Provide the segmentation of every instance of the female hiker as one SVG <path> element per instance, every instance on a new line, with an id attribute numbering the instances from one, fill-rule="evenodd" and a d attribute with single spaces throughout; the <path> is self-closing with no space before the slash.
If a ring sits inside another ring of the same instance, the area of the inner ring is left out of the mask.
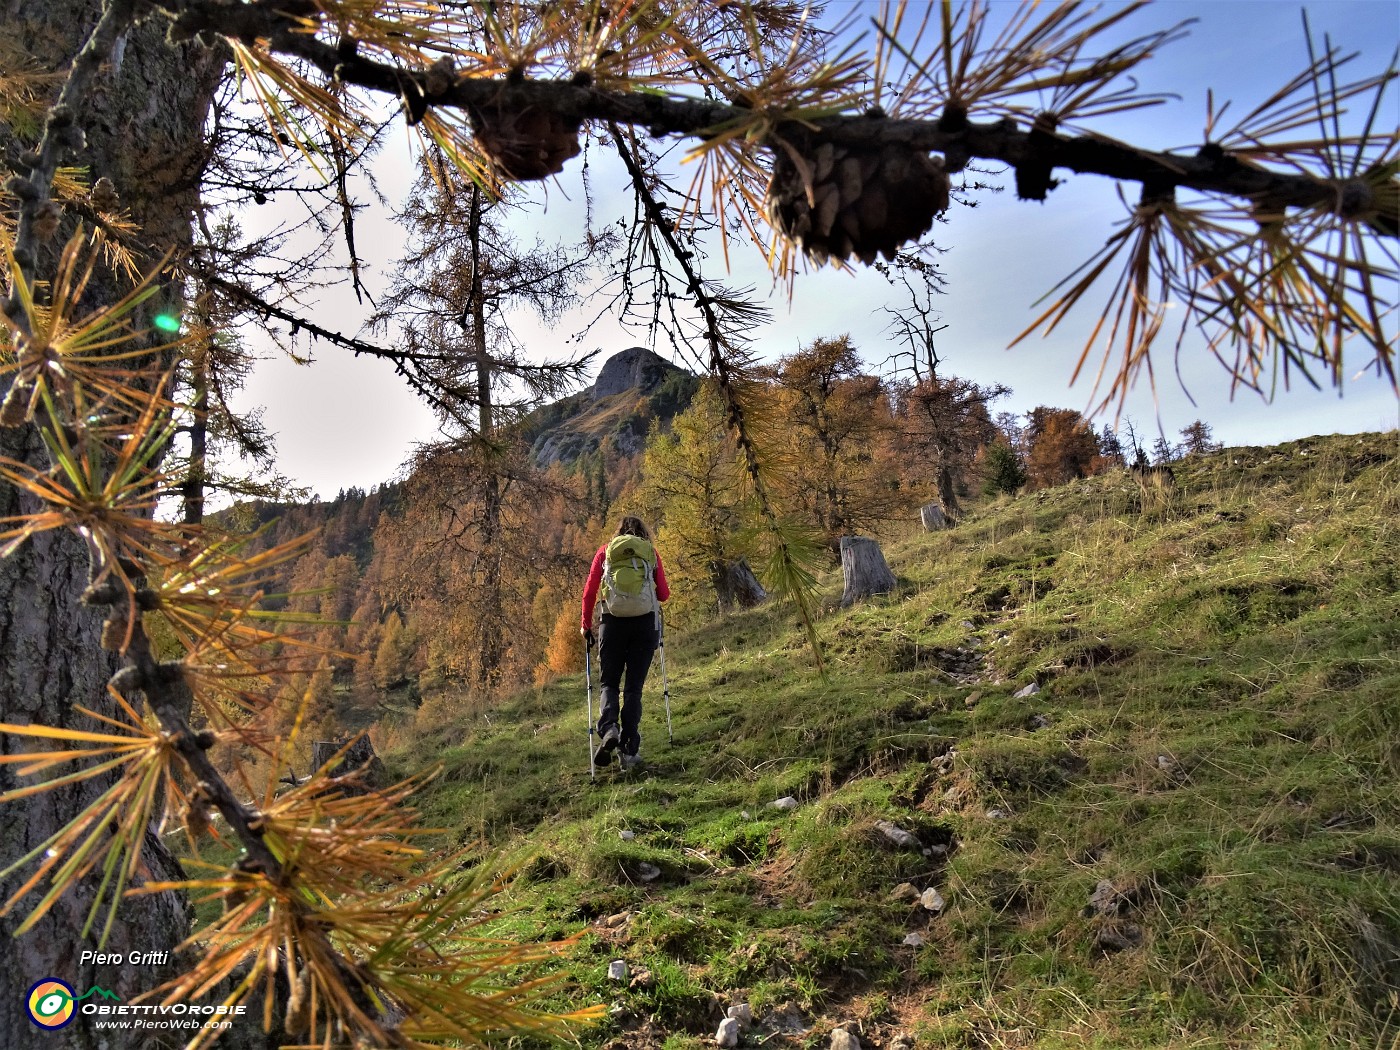
<path id="1" fill-rule="evenodd" d="M 582 632 L 589 647 L 593 646 L 595 605 L 601 597 L 601 617 L 597 639 L 601 678 L 601 708 L 597 729 L 602 740 L 595 754 L 596 764 L 607 764 L 620 746 L 622 767 L 631 768 L 639 762 L 641 694 L 659 639 L 659 603 L 669 599 L 669 589 L 661 561 L 644 524 L 634 516 L 623 517 L 616 536 L 595 553 L 582 598 Z"/>

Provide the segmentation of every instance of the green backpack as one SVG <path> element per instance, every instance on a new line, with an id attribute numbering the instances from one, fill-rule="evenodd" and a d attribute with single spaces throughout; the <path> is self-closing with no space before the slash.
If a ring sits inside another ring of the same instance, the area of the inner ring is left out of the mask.
<path id="1" fill-rule="evenodd" d="M 656 612 L 655 574 L 656 556 L 652 543 L 639 537 L 624 535 L 616 537 L 607 544 L 605 558 L 602 595 L 605 609 L 613 616 L 630 617 Z"/>

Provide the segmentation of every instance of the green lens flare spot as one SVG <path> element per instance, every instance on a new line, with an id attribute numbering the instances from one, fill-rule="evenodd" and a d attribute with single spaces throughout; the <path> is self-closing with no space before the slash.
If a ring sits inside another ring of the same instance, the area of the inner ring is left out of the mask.
<path id="1" fill-rule="evenodd" d="M 173 314 L 165 313 L 155 315 L 152 322 L 154 326 L 162 331 L 170 333 L 178 333 L 181 329 L 181 322 L 179 317 Z"/>

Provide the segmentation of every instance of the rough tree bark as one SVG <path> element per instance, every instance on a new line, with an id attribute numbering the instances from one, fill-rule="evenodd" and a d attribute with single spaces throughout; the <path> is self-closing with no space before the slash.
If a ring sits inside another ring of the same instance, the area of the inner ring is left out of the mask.
<path id="1" fill-rule="evenodd" d="M 920 509 L 921 523 L 926 531 L 935 531 L 949 527 L 949 519 L 940 503 L 930 503 Z"/>
<path id="2" fill-rule="evenodd" d="M 845 536 L 840 539 L 840 553 L 844 582 L 844 589 L 840 606 L 846 607 L 863 598 L 878 594 L 890 593 L 896 588 L 897 582 L 884 557 L 879 545 L 875 540 L 865 537 Z"/>
<path id="3" fill-rule="evenodd" d="M 129 31 L 77 118 L 86 135 L 87 152 L 65 162 L 87 166 L 92 178 L 111 177 L 147 242 L 161 246 L 188 244 L 190 213 L 204 156 L 200 126 L 221 65 L 208 51 L 167 48 L 160 25 L 152 22 Z M 75 702 L 101 711 L 106 705 L 105 686 L 117 663 L 98 646 L 102 614 L 79 604 L 90 571 L 86 550 L 78 537 L 54 532 L 37 538 L 0 563 L 0 719 L 100 729 L 70 709 Z M 165 967 L 80 965 L 80 952 L 96 947 L 97 933 L 80 937 L 92 895 L 91 885 L 71 891 L 32 932 L 16 940 L 11 934 L 41 896 L 32 891 L 12 914 L 0 920 L 0 1047 L 24 1047 L 41 1037 L 27 1016 L 27 989 L 45 976 L 65 980 L 81 994 L 95 983 L 116 992 L 125 1002 L 174 973 L 174 956 Z M 64 71 L 100 15 L 101 0 L 4 0 L 0 12 L 13 48 L 49 70 Z M 0 868 L 8 865 L 47 838 L 111 783 L 100 779 L 0 806 Z M 166 894 L 127 900 L 104 951 L 114 953 L 169 951 L 189 932 L 189 915 L 184 899 Z M 96 1029 L 79 1018 L 53 1039 L 55 1046 L 117 1050 L 151 1045 L 149 1033 Z M 44 449 L 34 427 L 0 430 L 0 454 L 28 463 L 43 463 Z M 180 878 L 179 865 L 152 832 L 143 858 L 149 879 Z M 0 517 L 35 510 L 7 485 L 0 485 Z M 28 146 L 0 124 L 0 160 Z M 100 276 L 89 285 L 90 306 L 101 302 L 113 287 Z M 28 873 L 22 871 L 0 882 L 0 892 L 6 900 Z M 17 785 L 10 766 L 0 767 L 0 791 Z M 22 749 L 22 740 L 0 736 L 0 751 Z M 47 277 L 52 258 L 40 261 L 40 274 Z M 67 222 L 55 249 L 73 227 Z"/>
<path id="4" fill-rule="evenodd" d="M 769 595 L 755 576 L 745 559 L 715 561 L 710 564 L 711 583 L 714 588 L 719 606 L 722 610 L 732 608 L 749 609 L 765 601 Z"/>
<path id="5" fill-rule="evenodd" d="M 343 789 L 349 794 L 356 794 L 368 789 L 385 785 L 384 768 L 368 736 L 364 735 L 357 738 L 338 764 L 335 775 L 342 776 L 356 772 L 360 778 L 359 784 L 347 785 Z M 333 759 L 336 753 L 349 742 L 345 737 L 330 741 L 314 741 L 312 751 L 312 771 L 318 769 Z"/>

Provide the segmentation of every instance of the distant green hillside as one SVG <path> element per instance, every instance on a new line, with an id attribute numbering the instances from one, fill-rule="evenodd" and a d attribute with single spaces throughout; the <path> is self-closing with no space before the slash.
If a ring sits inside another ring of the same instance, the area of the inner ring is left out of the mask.
<path id="1" fill-rule="evenodd" d="M 827 1048 L 838 1025 L 869 1047 L 1197 1048 L 1394 1047 L 1400 1034 L 1400 486 L 1395 434 L 1314 438 L 1274 448 L 1233 449 L 1177 464 L 1175 489 L 1142 488 L 1124 472 L 983 505 L 953 531 L 885 538 L 900 593 L 840 612 L 838 578 L 827 581 L 828 611 L 818 624 L 829 672 L 820 678 L 790 609 L 760 609 L 667 641 L 675 746 L 668 746 L 657 670 L 647 686 L 643 775 L 605 771 L 589 783 L 582 673 L 470 721 L 444 726 L 389 757 L 402 772 L 440 758 L 444 770 L 423 802 L 430 823 L 491 844 L 521 873 L 505 897 L 499 932 L 520 938 L 582 936 L 562 965 L 575 981 L 570 1000 L 609 1003 L 610 1020 L 583 1036 L 584 1047 L 681 1050 L 711 1045 L 726 1007 L 747 1002 L 756 1017 L 739 1046 Z M 626 960 L 628 980 L 609 980 L 609 961 Z"/>

